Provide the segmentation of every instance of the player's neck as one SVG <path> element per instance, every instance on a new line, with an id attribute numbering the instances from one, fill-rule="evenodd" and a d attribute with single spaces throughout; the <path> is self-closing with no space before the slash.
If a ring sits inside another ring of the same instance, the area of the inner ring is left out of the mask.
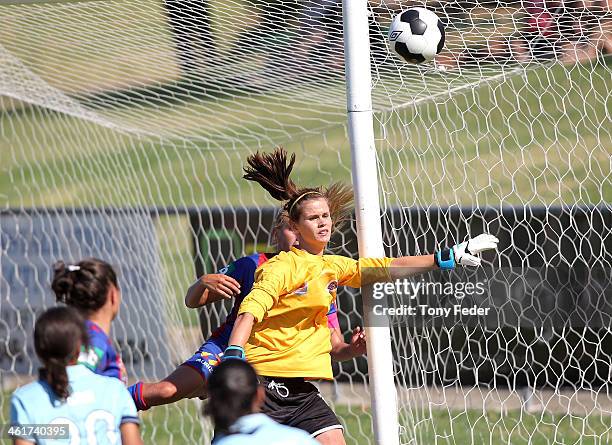
<path id="1" fill-rule="evenodd" d="M 110 332 L 112 320 L 112 317 L 104 313 L 106 311 L 99 311 L 98 313 L 92 314 L 88 317 L 89 320 L 97 325 L 104 331 L 107 336 L 110 336 Z"/>
<path id="2" fill-rule="evenodd" d="M 323 255 L 323 254 L 325 250 L 326 244 L 318 243 L 309 243 L 303 240 L 300 240 L 299 245 L 294 247 L 303 250 L 313 255 L 317 255 L 319 256 Z"/>

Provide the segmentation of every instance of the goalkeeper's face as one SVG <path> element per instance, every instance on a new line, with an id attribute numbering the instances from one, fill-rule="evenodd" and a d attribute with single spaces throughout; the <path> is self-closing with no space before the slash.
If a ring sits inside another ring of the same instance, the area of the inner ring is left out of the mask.
<path id="1" fill-rule="evenodd" d="M 308 245 L 319 248 L 324 248 L 330 239 L 332 230 L 332 221 L 328 203 L 325 198 L 317 198 L 308 200 L 301 205 L 301 210 L 299 220 L 293 224 L 295 230 L 299 235 L 298 240 L 300 244 Z"/>

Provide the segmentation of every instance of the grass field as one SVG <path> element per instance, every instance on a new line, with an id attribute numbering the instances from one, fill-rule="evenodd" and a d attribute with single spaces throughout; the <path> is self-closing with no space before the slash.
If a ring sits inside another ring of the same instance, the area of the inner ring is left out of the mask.
<path id="1" fill-rule="evenodd" d="M 402 426 L 400 431 L 402 443 L 421 444 L 446 444 L 450 445 L 475 443 L 495 445 L 502 443 L 516 445 L 550 445 L 554 439 L 556 443 L 565 444 L 597 445 L 609 443 L 612 439 L 610 419 L 599 415 L 586 416 L 566 415 L 512 411 L 502 414 L 498 412 L 484 412 L 476 410 L 461 411 L 457 410 L 432 409 L 430 410 L 401 410 L 400 415 Z M 201 417 L 195 403 L 184 401 L 167 407 L 155 408 L 141 414 L 143 437 L 145 443 L 154 443 L 160 445 L 167 445 L 197 442 L 206 444 L 206 438 L 210 436 L 209 424 L 204 422 Z M 347 445 L 361 445 L 369 443 L 372 436 L 370 410 L 339 405 L 334 410 L 345 426 Z M 5 393 L 2 410 L 7 419 L 9 393 Z"/>
<path id="2" fill-rule="evenodd" d="M 382 186 L 394 189 L 394 201 L 404 203 L 437 204 L 506 203 L 557 204 L 561 202 L 595 203 L 612 200 L 611 187 L 602 187 L 609 179 L 609 154 L 612 143 L 609 127 L 605 125 L 611 82 L 610 67 L 600 62 L 595 65 L 577 65 L 568 70 L 561 66 L 528 72 L 527 77 L 517 76 L 492 88 L 485 85 L 459 95 L 443 105 L 445 116 L 440 118 L 440 104 L 428 103 L 396 112 L 377 114 L 377 132 L 382 167 L 385 173 Z M 10 155 L 0 176 L 0 194 L 6 196 L 8 206 L 151 205 L 171 206 L 250 205 L 271 203 L 260 190 L 240 179 L 243 158 L 249 151 L 281 144 L 298 153 L 297 178 L 300 182 L 314 184 L 350 179 L 350 157 L 345 128 L 339 124 L 320 131 L 303 119 L 300 130 L 292 125 L 296 117 L 274 114 L 284 135 L 263 134 L 230 143 L 214 139 L 214 129 L 205 140 L 187 132 L 185 137 L 154 138 L 114 131 L 92 122 L 37 109 L 16 113 L 1 114 L 0 121 L 5 136 L 0 148 Z M 191 123 L 207 103 L 197 103 L 192 109 L 185 105 L 180 118 Z M 233 103 L 238 110 L 249 110 L 250 98 L 236 98 Z M 464 178 L 461 188 L 454 184 L 453 173 Z M 227 134 L 232 134 L 232 125 L 239 126 L 245 115 L 234 124 L 228 123 Z M 206 125 L 198 125 L 199 134 L 206 134 Z M 156 116 L 165 116 L 164 108 L 155 110 Z M 154 115 L 146 121 L 153 127 Z"/>
<path id="3" fill-rule="evenodd" d="M 401 437 L 402 443 L 427 444 L 463 444 L 478 443 L 491 445 L 505 443 L 515 445 L 550 445 L 552 438 L 563 444 L 571 444 L 596 445 L 608 443 L 612 438 L 610 419 L 596 415 L 588 417 L 547 414 L 533 414 L 517 411 L 512 411 L 504 414 L 471 410 L 465 411 L 438 409 L 427 411 L 402 411 L 399 416 L 402 420 Z M 197 412 L 192 404 L 187 410 L 179 408 L 171 410 L 182 415 L 156 415 L 155 409 L 143 416 L 145 442 L 150 443 L 147 439 L 154 437 L 157 444 L 185 443 L 201 436 L 205 431 L 195 416 Z M 370 411 L 341 406 L 335 406 L 335 412 L 345 424 L 347 445 L 360 445 L 370 443 L 372 436 Z M 192 424 L 184 419 L 193 417 Z"/>
<path id="4" fill-rule="evenodd" d="M 259 3 L 210 1 L 210 14 L 217 55 L 203 58 L 199 80 L 228 78 L 228 94 L 214 95 L 197 83 L 181 83 L 172 35 L 162 2 L 129 1 L 113 4 L 112 10 L 98 2 L 27 6 L 9 5 L 0 7 L 0 39 L 7 51 L 25 65 L 15 88 L 30 80 L 38 90 L 36 106 L 1 114 L 3 168 L 0 172 L 0 194 L 10 207 L 107 205 L 206 206 L 271 204 L 262 191 L 239 179 L 245 154 L 282 144 L 299 155 L 295 178 L 302 183 L 315 184 L 350 180 L 350 157 L 345 125 L 345 92 L 340 70 L 327 78 L 317 65 L 299 65 L 284 45 L 282 51 L 262 42 L 247 65 L 238 58 L 227 59 L 242 35 L 265 20 Z M 609 58 L 578 65 L 529 66 L 525 71 L 506 66 L 505 75 L 489 84 L 486 80 L 502 75 L 499 66 L 485 64 L 455 72 L 420 71 L 411 65 L 398 66 L 389 58 L 380 62 L 374 77 L 375 128 L 385 196 L 391 205 L 518 204 L 600 203 L 612 201 L 608 170 L 612 139 L 609 124 L 611 72 Z M 449 29 L 447 44 L 450 52 L 512 31 L 518 10 L 473 10 L 473 25 Z M 268 67 L 260 58 L 267 52 L 276 65 Z M 112 91 L 116 94 L 106 97 L 91 94 Z M 59 108 L 56 87 L 64 94 Z M 257 84 L 268 77 L 273 85 Z M 243 92 L 234 88 L 244 83 Z"/>
<path id="5" fill-rule="evenodd" d="M 298 100 L 294 95 L 235 96 L 230 100 L 235 111 L 230 117 L 224 101 L 202 99 L 166 106 L 98 109 L 86 119 L 37 107 L 0 115 L 0 150 L 3 154 L 3 168 L 0 172 L 0 196 L 8 207 L 63 206 L 176 206 L 273 205 L 262 190 L 240 179 L 242 164 L 247 153 L 280 144 L 297 153 L 296 182 L 307 184 L 326 184 L 337 180 L 350 182 L 350 154 L 342 109 L 332 103 L 344 101 L 343 85 L 332 82 L 315 87 L 304 85 L 313 95 Z M 612 202 L 609 169 L 612 135 L 605 124 L 612 82 L 609 58 L 585 65 L 542 67 L 489 84 L 478 84 L 459 92 L 450 100 L 441 97 L 391 112 L 377 111 L 375 126 L 381 170 L 381 186 L 387 205 L 441 205 L 457 203 L 467 205 L 595 203 Z M 165 267 L 169 317 L 189 326 L 197 321 L 196 312 L 183 309 L 184 288 L 194 279 L 189 240 L 189 227 L 185 219 L 165 217 L 157 222 L 160 250 Z M 326 102 L 320 109 L 312 106 L 313 97 L 340 97 Z M 455 73 L 448 74 L 449 83 L 462 81 Z M 380 90 L 392 84 L 381 79 L 376 87 Z M 442 74 L 430 74 L 439 82 Z"/>

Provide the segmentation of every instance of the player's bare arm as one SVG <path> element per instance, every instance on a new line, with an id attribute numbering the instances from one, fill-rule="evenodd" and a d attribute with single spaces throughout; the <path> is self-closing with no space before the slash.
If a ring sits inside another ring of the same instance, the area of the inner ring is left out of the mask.
<path id="1" fill-rule="evenodd" d="M 255 322 L 255 318 L 252 313 L 243 313 L 237 316 L 228 344 L 231 346 L 237 346 L 244 347 L 250 336 Z"/>
<path id="2" fill-rule="evenodd" d="M 227 298 L 232 298 L 240 293 L 240 283 L 233 278 L 224 274 L 216 273 L 214 274 L 207 274 L 202 276 L 191 285 L 187 291 L 185 298 L 185 305 L 190 308 L 197 308 Z"/>
<path id="3" fill-rule="evenodd" d="M 332 348 L 330 353 L 333 361 L 339 362 L 349 360 L 366 354 L 366 338 L 365 331 L 360 327 L 356 327 L 353 331 L 351 337 L 351 342 L 346 344 L 339 328 L 335 328 L 331 330 L 331 340 Z"/>

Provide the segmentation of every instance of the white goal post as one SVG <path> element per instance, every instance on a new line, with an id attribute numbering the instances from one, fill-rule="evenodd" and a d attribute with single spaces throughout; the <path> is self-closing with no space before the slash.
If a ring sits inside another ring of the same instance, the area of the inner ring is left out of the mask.
<path id="1" fill-rule="evenodd" d="M 368 4 L 368 0 L 343 0 L 343 16 L 348 124 L 355 198 L 356 228 L 360 257 L 383 257 L 385 253 L 383 247 L 379 200 L 378 176 L 374 136 L 371 85 Z M 377 445 L 392 445 L 399 444 L 399 429 L 396 393 L 391 346 L 390 324 L 375 323 L 371 320 L 373 301 L 371 285 L 362 288 L 364 321 L 368 343 L 368 366 L 374 440 Z"/>

